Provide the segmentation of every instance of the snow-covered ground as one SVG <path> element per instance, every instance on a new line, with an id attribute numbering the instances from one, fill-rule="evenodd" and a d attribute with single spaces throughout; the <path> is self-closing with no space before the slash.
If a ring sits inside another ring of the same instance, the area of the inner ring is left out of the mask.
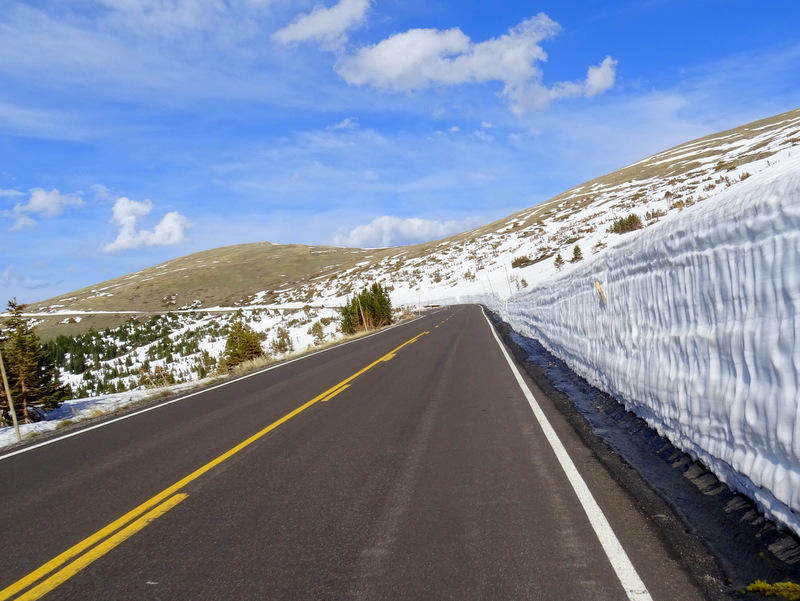
<path id="1" fill-rule="evenodd" d="M 57 409 L 48 413 L 45 420 L 28 424 L 19 424 L 20 438 L 24 441 L 29 441 L 42 434 L 57 430 L 71 423 L 93 418 L 125 407 L 161 392 L 173 392 L 178 393 L 198 385 L 185 383 L 158 390 L 137 390 L 94 397 L 67 401 Z M 16 433 L 12 427 L 0 428 L 0 450 L 17 442 Z"/>

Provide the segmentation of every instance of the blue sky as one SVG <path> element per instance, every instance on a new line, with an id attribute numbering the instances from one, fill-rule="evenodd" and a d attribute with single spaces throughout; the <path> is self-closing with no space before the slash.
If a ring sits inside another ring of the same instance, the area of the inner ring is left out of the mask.
<path id="1" fill-rule="evenodd" d="M 397 245 L 439 238 L 489 222 L 541 202 L 573 186 L 682 142 L 800 106 L 800 4 L 788 0 L 764 3 L 713 0 L 487 2 L 415 0 L 5 0 L 0 23 L 0 300 L 38 301 L 199 250 L 254 241 L 365 246 Z"/>

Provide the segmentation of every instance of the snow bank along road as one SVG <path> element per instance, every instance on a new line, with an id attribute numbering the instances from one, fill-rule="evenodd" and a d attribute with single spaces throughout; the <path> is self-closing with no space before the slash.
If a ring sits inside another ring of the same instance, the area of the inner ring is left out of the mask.
<path id="1" fill-rule="evenodd" d="M 706 597 L 681 570 L 677 550 L 665 548 L 653 522 L 603 469 L 545 397 L 517 371 L 479 307 L 470 306 L 442 310 L 359 341 L 289 363 L 78 434 L 0 458 L 0 540 L 3 551 L 0 599 L 356 599 L 493 599 L 694 600 Z"/>
<path id="2" fill-rule="evenodd" d="M 537 339 L 589 382 L 619 399 L 677 446 L 702 462 L 729 486 L 753 498 L 766 513 L 800 534 L 800 281 L 800 156 L 795 156 L 720 194 L 714 203 L 695 205 L 672 221 L 653 226 L 628 241 L 503 304 L 490 303 L 517 332 Z"/>

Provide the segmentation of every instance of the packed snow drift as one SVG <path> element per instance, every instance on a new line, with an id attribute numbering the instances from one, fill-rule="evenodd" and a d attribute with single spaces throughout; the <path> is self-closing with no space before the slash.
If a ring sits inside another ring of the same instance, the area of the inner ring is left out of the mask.
<path id="1" fill-rule="evenodd" d="M 713 203 L 696 205 L 667 221 L 630 236 L 627 241 L 523 293 L 491 303 L 518 332 L 536 338 L 595 386 L 612 394 L 680 448 L 700 460 L 731 487 L 754 498 L 767 514 L 800 534 L 800 208 L 800 156 L 794 156 L 721 193 Z"/>

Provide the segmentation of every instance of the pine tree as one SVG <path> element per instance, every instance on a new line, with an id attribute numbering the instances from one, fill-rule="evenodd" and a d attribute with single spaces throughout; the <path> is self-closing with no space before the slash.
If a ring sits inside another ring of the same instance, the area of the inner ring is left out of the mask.
<path id="1" fill-rule="evenodd" d="M 229 371 L 234 367 L 246 361 L 262 356 L 264 352 L 257 333 L 250 327 L 245 324 L 241 321 L 237 321 L 231 327 L 224 352 L 221 361 L 220 369 Z"/>
<path id="2" fill-rule="evenodd" d="M 13 402 L 19 421 L 26 423 L 37 421 L 43 418 L 43 411 L 55 409 L 65 400 L 71 397 L 71 391 L 68 385 L 62 385 L 58 378 L 58 371 L 52 358 L 44 349 L 34 328 L 22 314 L 26 306 L 13 300 L 8 302 L 8 310 L 11 316 L 0 331 L 0 342 Z M 10 418 L 9 405 L 4 388 L 0 385 L 0 409 L 3 419 Z"/>
<path id="3" fill-rule="evenodd" d="M 315 345 L 319 345 L 323 342 L 325 335 L 324 328 L 321 321 L 315 321 L 309 329 L 308 333 L 312 335 Z"/>
<path id="4" fill-rule="evenodd" d="M 560 253 L 558 253 L 555 258 L 554 263 L 555 267 L 559 270 L 563 267 L 565 263 Z"/>
<path id="5" fill-rule="evenodd" d="M 391 324 L 392 320 L 391 316 L 392 310 L 391 302 L 387 289 L 378 283 L 374 283 L 370 287 L 366 288 L 356 295 L 341 309 L 342 321 L 341 330 L 346 334 L 352 334 L 362 330 L 369 330 Z"/>
<path id="6" fill-rule="evenodd" d="M 573 256 L 570 262 L 575 263 L 582 260 L 583 258 L 582 251 L 579 245 L 576 244 L 574 248 L 573 255 Z"/>
<path id="7" fill-rule="evenodd" d="M 289 330 L 283 327 L 279 327 L 277 330 L 276 336 L 270 346 L 271 351 L 276 354 L 283 354 L 291 352 L 294 350 L 294 344 L 291 338 Z"/>

